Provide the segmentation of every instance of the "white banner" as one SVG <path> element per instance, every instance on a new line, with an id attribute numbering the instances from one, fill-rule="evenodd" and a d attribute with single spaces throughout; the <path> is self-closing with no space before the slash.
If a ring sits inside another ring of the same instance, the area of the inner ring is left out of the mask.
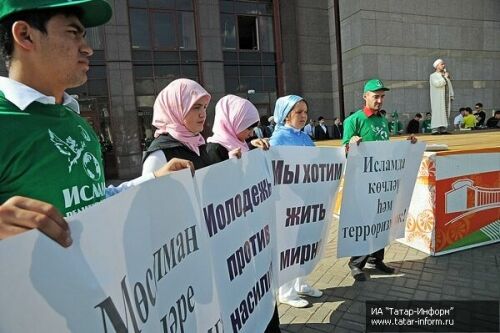
<path id="1" fill-rule="evenodd" d="M 277 250 L 275 256 L 275 268 L 279 270 L 279 286 L 297 277 L 308 275 L 318 263 L 327 242 L 328 229 L 332 220 L 332 207 L 337 191 L 345 164 L 344 148 L 287 147 L 279 147 L 279 149 L 271 149 L 271 166 L 273 174 L 274 195 L 276 196 L 275 217 L 277 228 Z"/>
<path id="2" fill-rule="evenodd" d="M 366 255 L 374 252 L 386 246 L 393 240 L 404 236 L 405 222 L 419 167 L 425 147 L 425 143 L 421 142 L 412 145 L 409 141 L 389 142 L 362 142 L 359 146 L 351 145 L 348 157 L 339 222 L 337 257 Z"/>
<path id="3" fill-rule="evenodd" d="M 307 274 L 313 269 L 327 240 L 325 235 L 331 218 L 331 206 L 345 162 L 342 149 L 325 148 L 281 147 L 268 152 L 254 151 L 244 154 L 241 160 L 229 160 L 197 171 L 194 180 L 189 171 L 179 172 L 128 190 L 68 218 L 74 243 L 67 250 L 36 230 L 0 241 L 0 285 L 0 332 L 191 332 L 263 332 L 274 311 L 276 280 L 284 281 Z M 286 269 L 279 269 L 281 257 L 286 261 Z"/>
<path id="4" fill-rule="evenodd" d="M 211 266 L 207 260 L 206 238 L 197 223 L 200 217 L 190 172 L 184 171 L 134 188 L 90 208 L 79 214 L 69 218 L 73 243 L 67 250 L 35 230 L 0 242 L 0 280 L 2 284 L 0 291 L 0 332 L 171 332 L 206 332 L 216 324 L 218 316 L 217 302 L 212 286 Z M 176 193 L 168 196 L 164 193 Z"/>
<path id="5" fill-rule="evenodd" d="M 276 238 L 273 218 L 274 200 L 270 174 L 265 152 L 255 150 L 244 154 L 240 160 L 232 159 L 196 171 L 195 179 L 198 186 L 202 211 L 203 231 L 210 240 L 211 255 L 213 270 L 220 302 L 221 314 L 225 332 L 247 332 L 252 333 L 264 331 L 274 312 L 275 300 L 275 285 L 273 281 L 272 258 L 274 243 Z"/>

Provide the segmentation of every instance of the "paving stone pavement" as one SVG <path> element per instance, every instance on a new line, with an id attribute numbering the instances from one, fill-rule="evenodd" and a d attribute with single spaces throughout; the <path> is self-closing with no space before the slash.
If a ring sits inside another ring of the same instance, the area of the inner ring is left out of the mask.
<path id="1" fill-rule="evenodd" d="M 433 257 L 395 241 L 386 249 L 384 262 L 397 269 L 394 275 L 381 274 L 377 271 L 364 269 L 370 276 L 367 281 L 361 282 L 356 281 L 351 277 L 347 258 L 336 259 L 337 236 L 337 220 L 334 220 L 324 257 L 313 272 L 308 277 L 309 283 L 323 291 L 324 295 L 320 298 L 307 298 L 311 303 L 311 307 L 299 309 L 283 304 L 278 304 L 282 333 L 365 332 L 365 300 L 500 300 L 500 243 L 483 246 L 442 256 Z"/>

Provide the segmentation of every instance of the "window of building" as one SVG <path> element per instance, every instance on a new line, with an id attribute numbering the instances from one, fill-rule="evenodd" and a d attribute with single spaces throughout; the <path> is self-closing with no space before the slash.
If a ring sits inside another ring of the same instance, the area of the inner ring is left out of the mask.
<path id="1" fill-rule="evenodd" d="M 153 106 L 156 97 L 161 90 L 175 79 L 182 77 L 199 80 L 198 52 L 197 53 L 196 31 L 193 0 L 129 0 L 129 9 L 132 46 L 132 55 L 135 95 L 140 127 L 139 130 L 145 142 L 150 140 L 154 131 L 151 124 L 152 120 Z"/>
<path id="2" fill-rule="evenodd" d="M 274 39 L 272 1 L 263 0 L 247 1 L 221 0 L 220 4 L 221 18 L 221 34 L 224 58 L 224 65 L 225 85 L 227 93 L 242 94 L 253 90 L 257 92 L 251 96 L 275 94 L 277 87 Z"/>
<path id="3" fill-rule="evenodd" d="M 244 50 L 259 50 L 258 37 L 257 22 L 257 18 L 254 16 L 238 16 L 238 41 L 239 49 Z"/>
<path id="4" fill-rule="evenodd" d="M 274 32 L 273 7 L 272 0 L 241 0 L 220 0 L 220 26 L 224 60 L 224 75 L 226 92 L 240 95 L 249 99 L 258 109 L 261 115 L 269 115 L 271 111 L 271 105 L 276 101 L 277 89 L 276 59 L 274 41 Z"/>

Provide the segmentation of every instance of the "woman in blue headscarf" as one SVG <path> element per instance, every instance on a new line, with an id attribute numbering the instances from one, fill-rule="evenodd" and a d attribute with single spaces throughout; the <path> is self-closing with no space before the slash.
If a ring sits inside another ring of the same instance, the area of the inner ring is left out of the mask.
<path id="1" fill-rule="evenodd" d="M 276 127 L 270 139 L 270 146 L 277 146 L 284 145 L 291 146 L 314 146 L 312 139 L 305 133 L 301 129 L 306 125 L 308 117 L 308 104 L 302 97 L 295 95 L 290 95 L 279 98 L 277 101 L 274 112 L 274 118 L 276 122 Z M 309 302 L 298 295 L 305 295 L 315 297 L 321 297 L 323 293 L 307 284 L 304 277 L 300 277 L 280 286 L 279 291 L 279 301 L 288 305 L 299 308 L 308 306 Z"/>
<path id="2" fill-rule="evenodd" d="M 306 124 L 308 117 L 308 104 L 302 97 L 295 95 L 287 95 L 289 96 L 280 97 L 276 103 L 274 113 L 274 119 L 276 123 L 275 129 L 270 139 L 271 146 L 278 146 L 282 145 L 295 146 L 315 146 L 311 138 L 301 130 Z"/>

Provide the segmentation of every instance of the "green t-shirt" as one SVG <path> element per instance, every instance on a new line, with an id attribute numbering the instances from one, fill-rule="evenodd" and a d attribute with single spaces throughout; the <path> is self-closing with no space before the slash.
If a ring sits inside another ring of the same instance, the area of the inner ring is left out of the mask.
<path id="1" fill-rule="evenodd" d="M 358 136 L 362 138 L 364 142 L 373 141 L 382 141 L 389 140 L 389 136 L 388 123 L 386 118 L 379 115 L 372 114 L 369 118 L 362 109 L 358 111 L 346 118 L 344 124 L 343 144 L 347 144 L 353 136 Z"/>
<path id="2" fill-rule="evenodd" d="M 0 91 L 0 132 L 2 136 L 0 143 L 0 204 L 16 195 L 28 197 L 50 203 L 60 210 L 67 217 L 105 198 L 105 190 L 104 173 L 99 141 L 93 130 L 85 120 L 65 106 L 59 105 L 50 105 L 34 102 L 23 111 L 7 100 Z"/>
<path id="3" fill-rule="evenodd" d="M 393 120 L 393 121 L 388 122 L 388 127 L 390 135 L 391 134 L 401 134 L 403 130 L 402 122 Z"/>
<path id="4" fill-rule="evenodd" d="M 430 119 L 428 120 L 424 120 L 422 124 L 422 132 L 425 133 L 431 133 L 431 121 Z"/>

